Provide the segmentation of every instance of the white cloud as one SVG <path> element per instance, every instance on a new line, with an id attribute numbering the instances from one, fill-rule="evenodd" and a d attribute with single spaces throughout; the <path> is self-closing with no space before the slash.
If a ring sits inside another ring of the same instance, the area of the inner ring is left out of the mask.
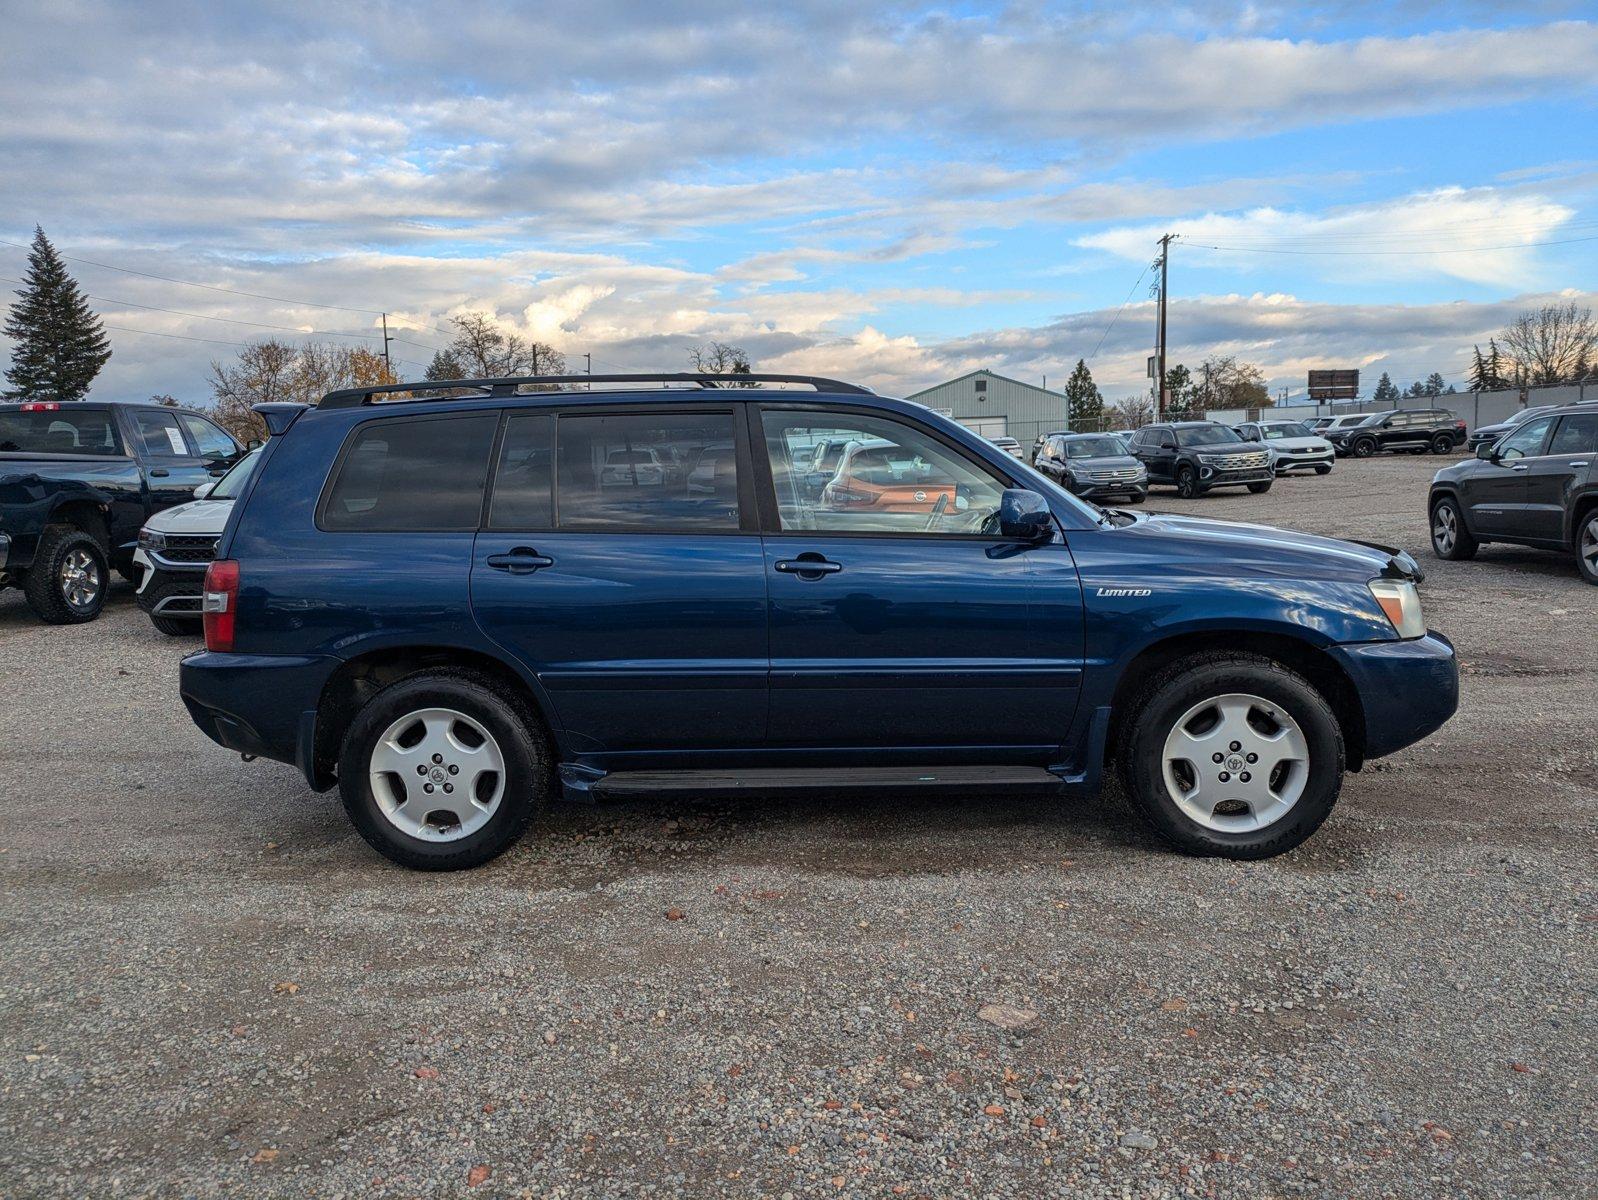
<path id="1" fill-rule="evenodd" d="M 1132 261 L 1146 261 L 1161 233 L 1174 230 L 1181 237 L 1175 252 L 1185 259 L 1248 272 L 1267 265 L 1280 271 L 1282 258 L 1298 259 L 1296 265 L 1339 280 L 1406 279 L 1445 277 L 1491 286 L 1515 286 L 1535 277 L 1536 244 L 1556 239 L 1560 228 L 1576 216 L 1575 209 L 1546 199 L 1487 187 L 1470 189 L 1451 187 L 1380 202 L 1317 213 L 1262 207 L 1239 214 L 1216 214 L 1138 227 L 1120 227 L 1075 239 L 1078 246 L 1106 251 Z"/>

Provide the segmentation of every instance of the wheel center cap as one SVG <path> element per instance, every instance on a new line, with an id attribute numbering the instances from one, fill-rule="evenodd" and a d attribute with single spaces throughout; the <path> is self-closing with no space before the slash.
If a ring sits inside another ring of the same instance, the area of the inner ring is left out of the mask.
<path id="1" fill-rule="evenodd" d="M 1227 758 L 1225 762 L 1226 769 L 1231 772 L 1240 772 L 1246 764 L 1242 756 L 1234 754 Z"/>
<path id="2" fill-rule="evenodd" d="M 431 779 L 436 783 L 445 781 L 446 776 L 446 772 L 441 766 L 434 766 L 430 772 Z"/>

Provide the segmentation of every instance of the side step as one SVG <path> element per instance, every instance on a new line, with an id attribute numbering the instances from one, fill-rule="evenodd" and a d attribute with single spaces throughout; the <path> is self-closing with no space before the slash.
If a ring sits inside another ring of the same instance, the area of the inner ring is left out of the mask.
<path id="1" fill-rule="evenodd" d="M 597 798 L 610 799 L 665 793 L 695 793 L 736 792 L 767 793 L 896 789 L 919 790 L 934 788 L 1006 793 L 1059 790 L 1063 781 L 1045 768 L 988 764 L 984 766 L 927 766 L 799 768 L 764 768 L 738 771 L 716 770 L 672 771 L 624 771 L 607 774 L 592 783 L 592 792 Z"/>

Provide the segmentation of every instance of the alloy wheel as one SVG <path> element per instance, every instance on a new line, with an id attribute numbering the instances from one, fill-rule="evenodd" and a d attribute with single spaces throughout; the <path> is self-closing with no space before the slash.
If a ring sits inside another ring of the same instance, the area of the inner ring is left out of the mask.
<path id="1" fill-rule="evenodd" d="M 1432 533 L 1434 544 L 1440 555 L 1445 556 L 1452 552 L 1458 537 L 1458 519 L 1451 505 L 1445 503 L 1438 505 L 1434 513 L 1434 520 Z"/>
<path id="2" fill-rule="evenodd" d="M 428 708 L 409 713 L 394 721 L 377 740 L 370 755 L 369 783 L 380 812 L 396 828 L 412 837 L 439 843 L 464 839 L 482 828 L 499 808 L 506 786 L 505 756 L 495 738 L 480 722 L 462 712 L 445 708 Z"/>
<path id="3" fill-rule="evenodd" d="M 1580 536 L 1579 555 L 1589 576 L 1598 579 L 1598 512 L 1594 512 L 1589 518 Z"/>
<path id="4" fill-rule="evenodd" d="M 1281 706 L 1256 695 L 1233 693 L 1210 698 L 1193 705 L 1175 722 L 1166 739 L 1161 758 L 1162 777 L 1169 799 L 1190 819 L 1205 828 L 1226 834 L 1258 831 L 1283 819 L 1303 796 L 1309 780 L 1309 745 L 1301 726 Z"/>
<path id="5" fill-rule="evenodd" d="M 70 607 L 81 611 L 90 608 L 99 596 L 103 583 L 99 564 L 91 554 L 82 549 L 74 549 L 63 558 L 58 575 L 62 597 Z"/>

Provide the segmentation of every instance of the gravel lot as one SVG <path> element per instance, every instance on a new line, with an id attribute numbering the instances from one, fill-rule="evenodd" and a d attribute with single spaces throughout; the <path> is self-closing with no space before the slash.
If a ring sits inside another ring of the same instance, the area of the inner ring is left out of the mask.
<path id="1" fill-rule="evenodd" d="M 314 797 L 288 766 L 244 763 L 200 737 L 176 699 L 177 660 L 194 645 L 155 634 L 124 586 L 98 624 L 69 629 L 36 625 L 15 591 L 0 594 L 0 665 L 10 716 L 0 748 L 0 879 L 4 880 L 0 1042 L 0 1192 L 7 1196 L 1038 1196 L 1591 1196 L 1594 1179 L 1598 597 L 1563 556 L 1490 547 L 1472 564 L 1437 563 L 1427 547 L 1422 497 L 1438 459 L 1381 458 L 1281 482 L 1268 496 L 1220 495 L 1185 504 L 1163 489 L 1150 506 L 1397 542 L 1417 552 L 1429 622 L 1456 640 L 1464 663 L 1462 712 L 1439 736 L 1349 778 L 1337 811 L 1306 848 L 1265 864 L 1191 860 L 1165 852 L 1132 827 L 1119 799 L 1054 807 L 1033 799 L 827 800 L 564 809 L 505 858 L 475 873 L 435 878 L 387 866 L 352 833 L 334 796 Z M 978 1017 L 992 1003 L 1036 1013 L 1011 1032 Z"/>

